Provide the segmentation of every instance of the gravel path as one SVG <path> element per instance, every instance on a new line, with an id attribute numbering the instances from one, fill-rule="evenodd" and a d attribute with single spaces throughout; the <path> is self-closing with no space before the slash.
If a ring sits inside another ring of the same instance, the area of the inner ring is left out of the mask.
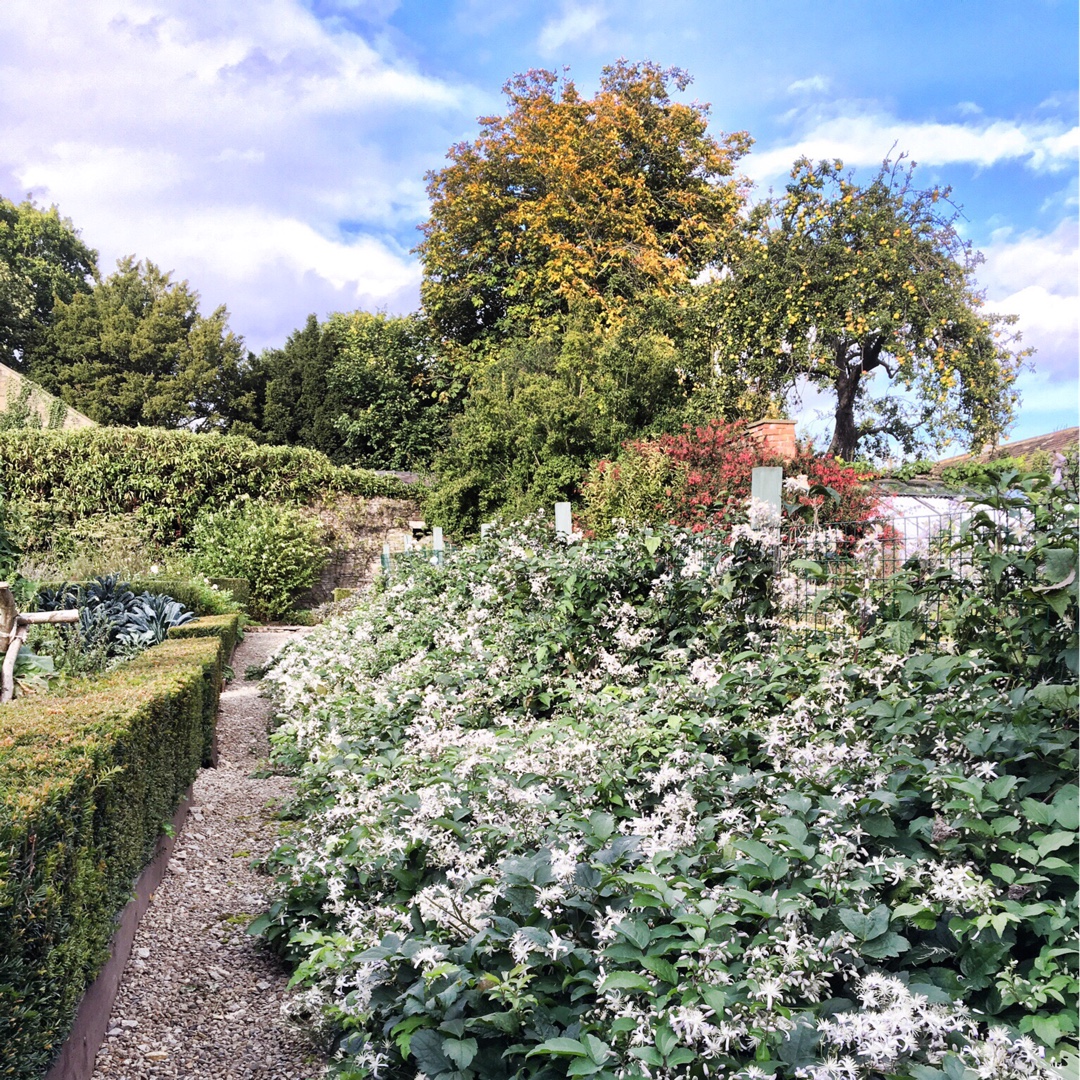
<path id="1" fill-rule="evenodd" d="M 285 1024 L 280 1011 L 287 976 L 272 954 L 258 941 L 245 934 L 246 924 L 263 909 L 270 879 L 253 871 L 252 860 L 267 855 L 278 833 L 274 810 L 290 792 L 291 781 L 285 777 L 254 778 L 266 758 L 268 702 L 258 696 L 259 684 L 242 678 L 247 666 L 261 664 L 298 631 L 249 631 L 231 661 L 238 677 L 222 695 L 217 727 L 220 758 L 218 768 L 201 770 L 195 782 L 193 806 L 164 879 L 139 929 L 113 1010 L 106 1041 L 98 1055 L 93 1080 L 138 1080 L 169 1077 L 218 1079 L 311 1080 L 322 1075 L 322 1060 L 303 1036 Z"/>

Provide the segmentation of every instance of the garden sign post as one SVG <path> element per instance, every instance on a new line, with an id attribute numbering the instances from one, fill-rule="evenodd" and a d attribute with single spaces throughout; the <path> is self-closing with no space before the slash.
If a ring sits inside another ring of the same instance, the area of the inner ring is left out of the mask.
<path id="1" fill-rule="evenodd" d="M 752 525 L 765 525 L 779 523 L 782 509 L 781 500 L 783 473 L 782 467 L 756 467 L 752 470 L 750 515 Z M 755 520 L 762 517 L 769 520 Z"/>
<path id="2" fill-rule="evenodd" d="M 572 532 L 572 515 L 571 504 L 568 502 L 559 502 L 554 504 L 555 522 L 555 528 L 556 534 L 569 538 Z"/>
<path id="3" fill-rule="evenodd" d="M 19 613 L 9 582 L 0 582 L 0 644 L 5 649 L 0 684 L 0 703 L 10 702 L 14 695 L 14 673 L 19 652 L 26 639 L 31 625 L 51 623 L 75 623 L 79 621 L 79 611 L 75 609 L 41 612 Z"/>

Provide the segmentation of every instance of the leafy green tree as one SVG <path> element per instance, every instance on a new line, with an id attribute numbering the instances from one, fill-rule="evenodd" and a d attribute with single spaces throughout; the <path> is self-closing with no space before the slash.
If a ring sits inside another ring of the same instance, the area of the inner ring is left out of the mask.
<path id="1" fill-rule="evenodd" d="M 336 356 L 335 342 L 320 325 L 316 316 L 308 315 L 305 326 L 291 334 L 283 348 L 264 352 L 258 363 L 265 383 L 264 402 L 260 427 L 263 438 L 272 443 L 303 446 L 322 451 L 338 464 L 349 459 L 344 439 L 336 425 L 336 420 L 344 412 L 345 402 L 330 387 L 328 377 Z"/>
<path id="2" fill-rule="evenodd" d="M 690 78 L 676 68 L 666 71 L 653 64 L 619 62 L 603 69 L 599 91 L 592 100 L 580 96 L 573 82 L 541 69 L 514 77 L 504 87 L 509 106 L 506 116 L 482 117 L 479 138 L 450 147 L 448 165 L 427 175 L 431 214 L 418 249 L 423 264 L 422 303 L 440 335 L 463 346 L 530 332 L 584 304 L 611 320 L 644 295 L 667 293 L 696 277 L 715 255 L 720 239 L 731 229 L 744 195 L 731 173 L 751 143 L 745 132 L 714 138 L 707 133 L 707 107 L 672 101 L 668 86 L 684 91 Z"/>
<path id="3" fill-rule="evenodd" d="M 0 197 L 0 362 L 23 369 L 29 356 L 40 343 L 50 322 L 56 300 L 70 304 L 75 295 L 89 293 L 97 273 L 97 253 L 84 244 L 72 222 L 61 217 L 55 205 L 46 211 L 30 201 L 17 204 Z"/>
<path id="4" fill-rule="evenodd" d="M 242 340 L 228 329 L 226 308 L 220 307 L 206 318 L 198 312 L 198 296 L 185 281 L 177 282 L 150 262 L 137 262 L 131 257 L 119 261 L 117 270 L 89 293 L 76 293 L 68 303 L 58 299 L 46 341 L 33 354 L 30 375 L 45 388 L 101 424 L 220 428 L 242 407 L 236 392 L 242 385 L 245 360 Z"/>
<path id="5" fill-rule="evenodd" d="M 873 179 L 862 187 L 846 174 L 840 161 L 814 163 L 804 158 L 795 163 L 785 195 L 763 206 L 751 219 L 744 242 L 727 250 L 729 274 L 711 287 L 717 330 L 718 380 L 754 388 L 761 395 L 790 393 L 803 380 L 834 397 L 835 421 L 829 452 L 848 460 L 871 448 L 882 449 L 891 436 L 911 453 L 921 444 L 938 446 L 959 433 L 974 447 L 994 440 L 1008 426 L 1017 397 L 1012 387 L 1024 356 L 1008 329 L 1016 318 L 985 313 L 973 274 L 982 257 L 959 236 L 949 190 L 921 190 L 913 185 L 912 168 L 887 160 Z"/>
<path id="6" fill-rule="evenodd" d="M 436 458 L 434 469 L 439 480 L 426 505 L 427 516 L 459 533 L 475 530 L 480 521 L 498 514 L 519 516 L 563 498 L 576 496 L 584 472 L 597 457 L 613 454 L 624 440 L 644 431 L 676 426 L 692 387 L 682 370 L 680 355 L 667 335 L 629 323 L 604 332 L 592 318 L 573 317 L 567 330 L 508 341 L 473 378 L 462 414 L 453 420 L 447 448 Z"/>
<path id="7" fill-rule="evenodd" d="M 426 321 L 418 316 L 397 317 L 363 312 L 333 314 L 323 325 L 311 314 L 303 328 L 293 333 L 282 349 L 265 351 L 256 363 L 256 382 L 260 382 L 261 416 L 252 429 L 245 425 L 237 429 L 265 441 L 316 448 L 338 462 L 383 469 L 427 469 L 434 454 L 445 443 L 449 419 L 460 407 L 462 388 L 453 371 L 435 352 Z"/>
<path id="8" fill-rule="evenodd" d="M 434 455 L 445 444 L 450 418 L 460 408 L 461 386 L 449 365 L 442 361 L 434 349 L 425 319 L 416 316 L 398 317 L 362 312 L 331 315 L 323 331 L 334 342 L 334 359 L 326 380 L 332 396 L 343 403 L 343 410 L 334 422 L 353 462 L 372 468 L 393 469 L 429 468 Z"/>

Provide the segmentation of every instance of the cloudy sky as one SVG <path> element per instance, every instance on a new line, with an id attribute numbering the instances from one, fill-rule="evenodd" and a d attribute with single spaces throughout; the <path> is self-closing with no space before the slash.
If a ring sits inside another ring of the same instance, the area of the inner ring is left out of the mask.
<path id="1" fill-rule="evenodd" d="M 695 78 L 687 96 L 710 104 L 714 131 L 748 130 L 757 142 L 745 165 L 760 194 L 779 188 L 797 155 L 837 157 L 869 171 L 895 146 L 916 160 L 921 185 L 950 184 L 965 213 L 962 229 L 987 258 L 979 277 L 994 310 L 1019 314 L 1025 342 L 1039 350 L 1022 381 L 1024 404 L 1011 437 L 1019 438 L 1077 423 L 1078 16 L 1075 0 L 627 0 L 133 0 L 4 0 L 0 7 L 0 195 L 57 204 L 99 251 L 105 272 L 127 253 L 151 259 L 200 290 L 204 310 L 227 303 L 233 328 L 256 350 L 281 343 L 308 315 L 358 308 L 408 312 L 418 305 L 419 268 L 410 252 L 427 209 L 423 173 L 440 166 L 448 145 L 476 135 L 476 116 L 502 111 L 501 85 L 516 71 L 567 67 L 580 88 L 591 93 L 601 67 L 620 56 L 684 68 Z"/>

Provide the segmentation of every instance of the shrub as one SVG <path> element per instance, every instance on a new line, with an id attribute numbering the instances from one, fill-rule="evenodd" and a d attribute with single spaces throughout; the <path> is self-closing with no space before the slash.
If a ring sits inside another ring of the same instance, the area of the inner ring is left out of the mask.
<path id="1" fill-rule="evenodd" d="M 910 592 L 857 640 L 783 637 L 763 645 L 739 609 L 762 598 L 760 541 L 745 526 L 695 537 L 665 529 L 575 545 L 527 528 L 449 553 L 440 568 L 419 557 L 399 559 L 383 590 L 355 613 L 290 645 L 267 675 L 282 712 L 275 753 L 302 774 L 297 826 L 271 859 L 279 874 L 279 898 L 257 924 L 296 967 L 297 1007 L 326 1027 L 341 1077 L 454 1080 L 728 1076 L 794 1080 L 1048 1077 L 1042 1052 L 1075 1050 L 1077 988 L 1077 761 L 1075 662 L 1059 654 L 1076 645 L 1076 495 L 1028 483 L 1029 545 L 1008 565 L 975 516 L 960 597 L 1009 588 L 958 622 L 958 639 L 939 648 L 894 630 L 911 613 Z M 913 575 L 899 589 L 934 588 Z M 1030 619 L 1014 606 L 1030 593 Z"/>
<path id="2" fill-rule="evenodd" d="M 69 431 L 0 432 L 0 481 L 23 518 L 23 546 L 29 551 L 51 551 L 52 540 L 86 519 L 100 519 L 104 507 L 110 515 L 126 515 L 127 534 L 142 533 L 152 542 L 169 544 L 188 535 L 201 512 L 224 509 L 243 498 L 267 498 L 283 503 L 310 502 L 328 490 L 365 496 L 404 497 L 409 491 L 400 481 L 365 470 L 335 466 L 323 454 L 305 448 L 261 445 L 247 438 L 145 428 L 92 428 Z"/>
<path id="3" fill-rule="evenodd" d="M 680 434 L 665 434 L 654 439 L 626 443 L 620 458 L 595 464 L 583 487 L 586 520 L 590 528 L 600 534 L 609 534 L 615 519 L 644 524 L 670 523 L 699 530 L 744 520 L 750 496 L 752 471 L 756 466 L 782 465 L 787 477 L 807 476 L 807 486 L 796 493 L 784 512 L 789 515 L 814 517 L 820 524 L 867 521 L 878 500 L 871 483 L 873 476 L 867 469 L 846 464 L 803 446 L 791 462 L 769 456 L 748 434 L 745 422 L 713 422 L 693 428 L 687 425 Z"/>
<path id="4" fill-rule="evenodd" d="M 297 508 L 275 505 L 267 501 L 250 501 L 230 509 L 204 515 L 197 523 L 192 536 L 197 562 L 206 574 L 245 578 L 250 584 L 250 611 L 255 618 L 267 620 L 280 619 L 290 610 L 293 598 L 315 582 L 330 553 L 323 541 L 324 533 L 321 521 Z"/>
<path id="5" fill-rule="evenodd" d="M 39 1080 L 69 1029 L 79 999 L 107 957 L 116 915 L 129 900 L 134 880 L 152 854 L 162 826 L 193 779 L 209 745 L 220 686 L 223 657 L 219 640 L 168 641 L 100 679 L 74 681 L 65 692 L 42 699 L 25 698 L 0 711 L 0 969 L 0 1072 L 17 1080 Z"/>

